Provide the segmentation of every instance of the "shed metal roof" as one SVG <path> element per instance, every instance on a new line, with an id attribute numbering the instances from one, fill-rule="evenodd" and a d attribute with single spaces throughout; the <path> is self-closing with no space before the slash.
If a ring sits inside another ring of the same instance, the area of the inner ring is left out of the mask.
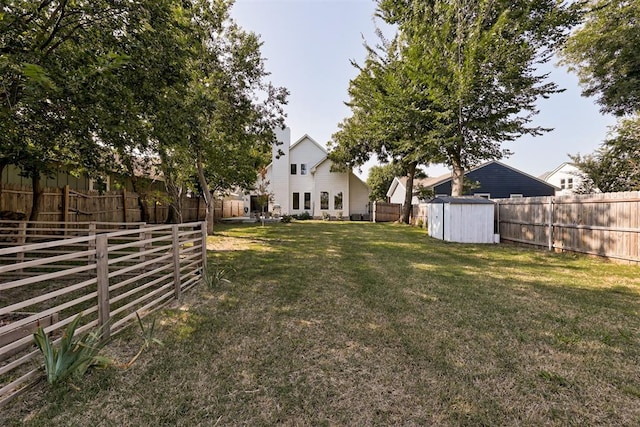
<path id="1" fill-rule="evenodd" d="M 442 196 L 432 199 L 427 203 L 446 204 L 489 204 L 493 205 L 494 203 L 493 201 L 480 197 L 459 197 Z"/>

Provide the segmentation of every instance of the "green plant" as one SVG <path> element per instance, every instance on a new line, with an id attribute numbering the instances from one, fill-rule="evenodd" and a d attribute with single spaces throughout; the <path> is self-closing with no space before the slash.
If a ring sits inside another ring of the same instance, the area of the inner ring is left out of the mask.
<path id="1" fill-rule="evenodd" d="M 136 316 L 142 333 L 143 343 L 141 347 L 134 357 L 130 361 L 124 365 L 119 366 L 126 369 L 133 365 L 145 349 L 150 348 L 154 344 L 162 346 L 165 344 L 159 339 L 154 337 L 155 331 L 155 317 L 152 322 L 149 328 L 145 328 L 144 324 L 138 313 L 136 311 Z"/>
<path id="2" fill-rule="evenodd" d="M 46 377 L 49 384 L 55 384 L 71 376 L 79 378 L 92 366 L 101 366 L 105 367 L 113 363 L 110 359 L 97 355 L 106 343 L 102 338 L 104 333 L 101 328 L 75 338 L 74 336 L 82 315 L 78 315 L 66 328 L 57 347 L 41 326 L 34 334 L 34 341 L 44 357 Z"/>
<path id="3" fill-rule="evenodd" d="M 330 214 L 327 212 L 322 212 L 322 216 L 323 220 L 327 221 L 330 220 Z"/>
<path id="4" fill-rule="evenodd" d="M 306 211 L 303 212 L 297 215 L 297 219 L 300 220 L 308 220 L 312 219 L 311 215 Z"/>
<path id="5" fill-rule="evenodd" d="M 344 219 L 343 215 L 343 211 L 338 211 L 336 215 L 337 219 L 340 221 L 342 221 Z"/>
<path id="6" fill-rule="evenodd" d="M 424 222 L 423 224 L 423 219 L 421 218 L 417 220 L 417 224 L 418 228 L 423 228 Z"/>
<path id="7" fill-rule="evenodd" d="M 292 221 L 293 217 L 292 215 L 283 214 L 280 219 L 281 222 L 284 223 L 289 223 Z"/>
<path id="8" fill-rule="evenodd" d="M 213 272 L 209 273 L 205 278 L 205 282 L 209 288 L 217 287 L 223 283 L 227 283 L 228 284 L 232 282 L 225 277 L 231 272 L 235 272 L 235 269 L 231 268 L 221 268 L 215 265 Z"/>

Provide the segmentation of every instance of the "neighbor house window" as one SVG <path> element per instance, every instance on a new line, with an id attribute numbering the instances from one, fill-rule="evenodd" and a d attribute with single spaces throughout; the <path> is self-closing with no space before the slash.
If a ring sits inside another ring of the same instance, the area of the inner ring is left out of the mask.
<path id="1" fill-rule="evenodd" d="M 329 193 L 327 192 L 321 192 L 320 195 L 320 201 L 321 207 L 319 207 L 323 210 L 328 210 L 329 208 Z"/>
<path id="2" fill-rule="evenodd" d="M 560 181 L 560 185 L 561 189 L 565 189 L 566 187 L 566 181 L 565 179 L 561 179 Z"/>
<path id="3" fill-rule="evenodd" d="M 300 208 L 300 196 L 298 192 L 294 192 L 293 195 L 293 209 L 295 210 L 299 210 Z"/>
<path id="4" fill-rule="evenodd" d="M 476 193 L 475 192 L 474 197 L 478 197 L 488 199 L 490 198 L 490 193 Z"/>
<path id="5" fill-rule="evenodd" d="M 302 175 L 306 175 L 307 173 L 307 164 L 300 164 L 300 174 Z"/>
<path id="6" fill-rule="evenodd" d="M 292 164 L 290 165 L 291 171 L 291 175 L 296 175 L 297 173 L 297 166 L 296 164 Z"/>
<path id="7" fill-rule="evenodd" d="M 343 208 L 343 194 L 341 191 L 334 196 L 334 209 L 337 210 L 342 210 Z"/>
<path id="8" fill-rule="evenodd" d="M 510 198 L 523 198 L 523 194 L 510 194 Z"/>
<path id="9" fill-rule="evenodd" d="M 567 189 L 572 189 L 573 187 L 573 178 L 568 178 L 567 183 Z"/>
<path id="10" fill-rule="evenodd" d="M 311 193 L 304 192 L 304 209 L 311 209 Z"/>

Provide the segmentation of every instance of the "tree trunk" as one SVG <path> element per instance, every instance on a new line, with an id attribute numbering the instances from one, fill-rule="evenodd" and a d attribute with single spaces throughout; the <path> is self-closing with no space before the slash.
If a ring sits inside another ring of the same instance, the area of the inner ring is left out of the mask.
<path id="1" fill-rule="evenodd" d="M 455 159 L 452 162 L 452 170 L 453 168 L 452 177 L 452 189 L 451 196 L 458 197 L 464 195 L 464 190 L 463 186 L 464 182 L 464 168 L 459 160 Z"/>
<path id="2" fill-rule="evenodd" d="M 134 176 L 131 170 L 131 178 L 132 188 L 134 192 L 138 195 L 138 205 L 140 209 L 141 215 L 141 221 L 147 223 L 150 219 L 150 215 L 147 203 L 147 195 L 145 190 L 141 186 L 139 182 L 137 177 Z"/>
<path id="3" fill-rule="evenodd" d="M 199 182 L 202 189 L 205 200 L 205 210 L 206 214 L 205 216 L 207 223 L 207 235 L 213 235 L 213 210 L 214 212 L 213 199 L 206 178 L 204 174 L 204 168 L 200 156 L 198 156 L 197 161 L 197 169 Z"/>
<path id="4" fill-rule="evenodd" d="M 167 181 L 165 185 L 166 185 L 166 189 L 171 199 L 169 210 L 167 218 L 166 223 L 183 223 L 182 206 L 182 188 L 176 185 L 172 182 Z"/>
<path id="5" fill-rule="evenodd" d="M 2 176 L 5 168 L 8 164 L 8 162 L 2 161 L 0 161 L 0 212 L 4 208 L 2 204 L 2 197 L 4 188 Z"/>
<path id="6" fill-rule="evenodd" d="M 34 171 L 31 173 L 32 187 L 32 208 L 29 217 L 29 221 L 37 221 L 38 216 L 40 211 L 40 207 L 42 194 L 42 189 L 40 185 L 41 184 L 40 175 L 39 171 Z"/>
<path id="7" fill-rule="evenodd" d="M 413 184 L 416 170 L 417 166 L 417 162 L 412 162 L 408 167 L 407 180 L 405 196 L 401 220 L 404 224 L 409 224 L 412 211 L 413 188 Z"/>

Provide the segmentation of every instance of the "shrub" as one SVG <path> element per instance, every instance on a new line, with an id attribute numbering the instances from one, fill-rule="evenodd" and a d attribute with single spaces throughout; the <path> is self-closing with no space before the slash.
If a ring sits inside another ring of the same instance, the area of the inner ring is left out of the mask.
<path id="1" fill-rule="evenodd" d="M 285 214 L 284 213 L 281 217 L 280 221 L 283 223 L 290 223 L 292 220 L 294 216 Z"/>
<path id="2" fill-rule="evenodd" d="M 327 221 L 330 220 L 330 216 L 328 212 L 322 212 L 322 216 L 323 220 Z"/>
<path id="3" fill-rule="evenodd" d="M 41 326 L 34 334 L 34 340 L 44 357 L 46 377 L 49 384 L 55 384 L 71 376 L 79 378 L 92 366 L 101 366 L 105 367 L 113 363 L 110 359 L 97 355 L 106 343 L 102 338 L 103 334 L 100 328 L 78 337 L 73 337 L 81 319 L 79 314 L 67 327 L 57 348 Z"/>
<path id="4" fill-rule="evenodd" d="M 308 211 L 304 211 L 303 213 L 297 215 L 297 219 L 300 220 L 309 220 L 312 218 Z"/>
<path id="5" fill-rule="evenodd" d="M 343 218 L 343 213 L 342 211 L 338 211 L 337 214 L 337 218 L 340 222 L 341 221 L 345 218 Z"/>

